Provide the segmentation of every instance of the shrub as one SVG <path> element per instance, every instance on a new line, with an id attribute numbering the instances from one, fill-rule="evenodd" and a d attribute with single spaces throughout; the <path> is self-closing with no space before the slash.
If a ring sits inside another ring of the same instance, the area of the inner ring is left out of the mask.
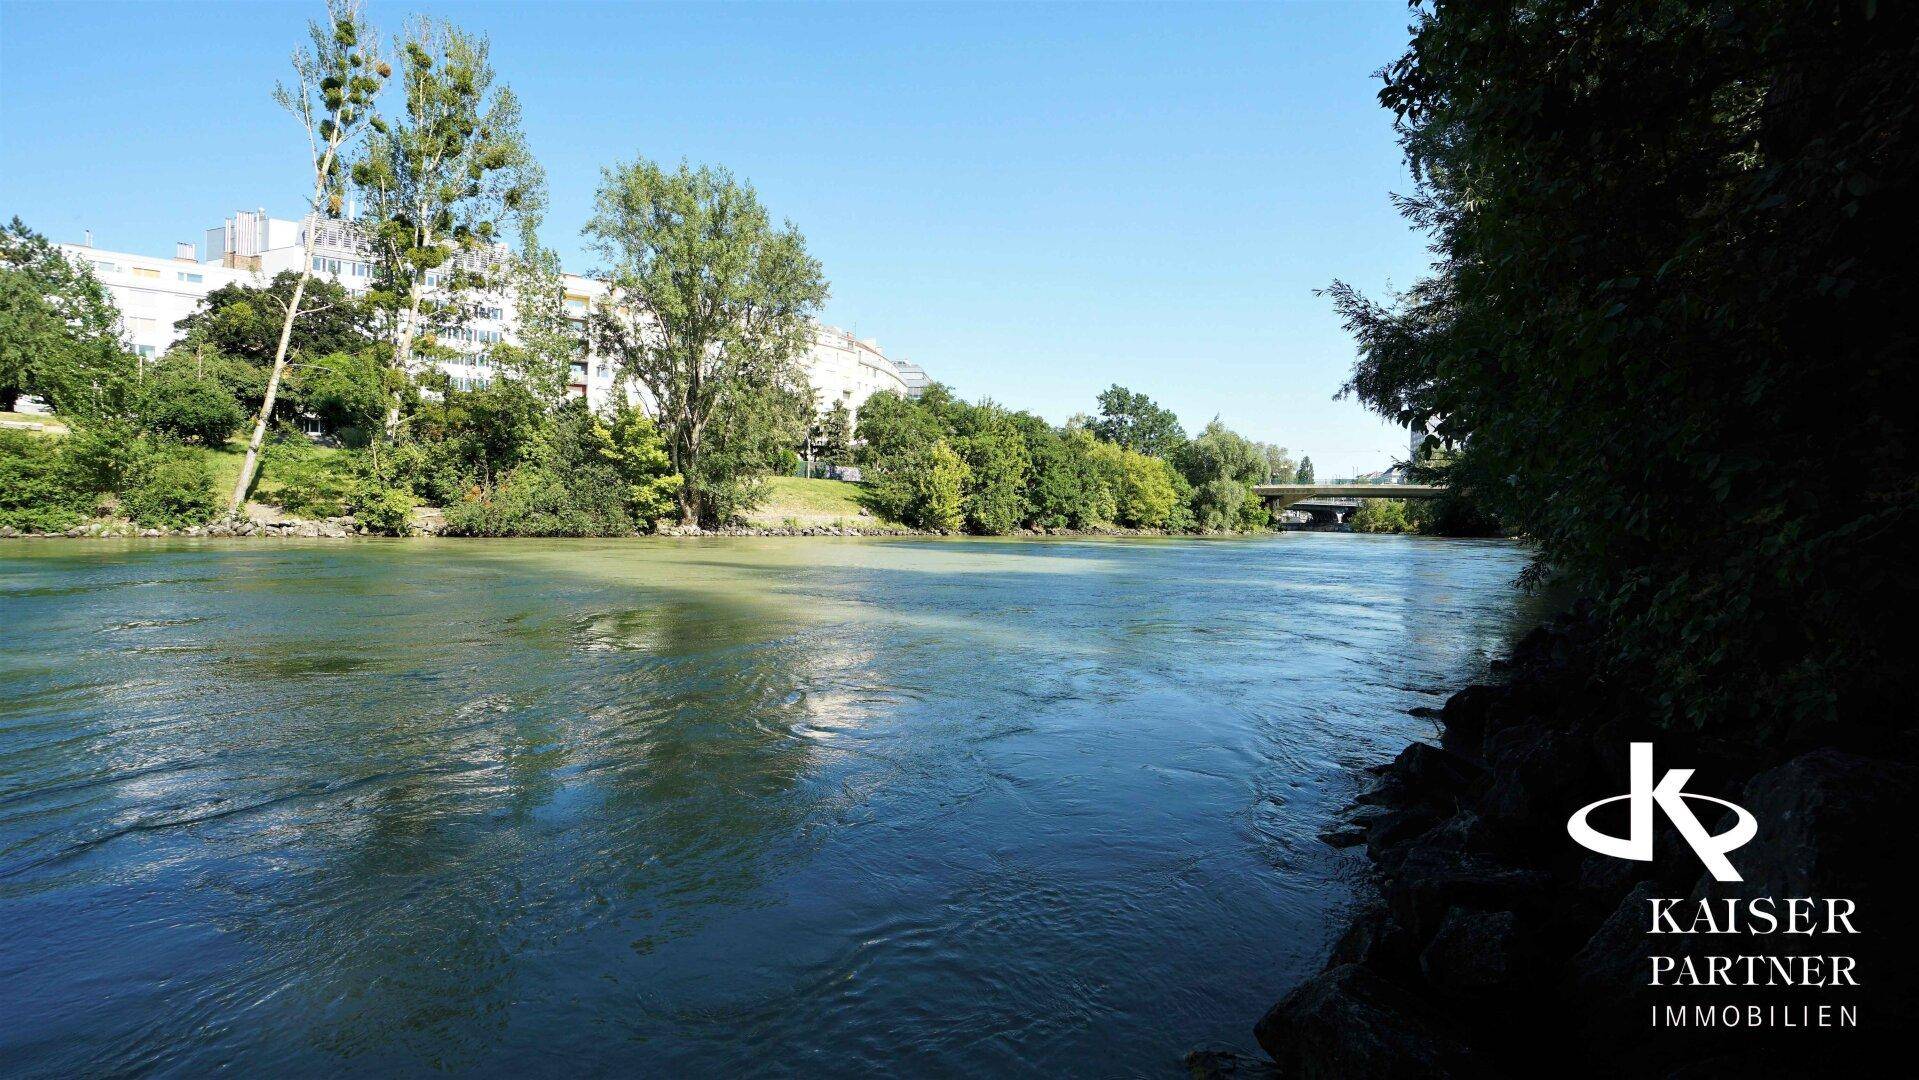
<path id="1" fill-rule="evenodd" d="M 139 393 L 139 412 L 147 431 L 214 446 L 224 443 L 247 418 L 241 406 L 227 389 L 212 379 L 196 377 L 188 360 L 164 361 L 147 374 Z"/>
<path id="2" fill-rule="evenodd" d="M 147 441 L 128 468 L 119 495 L 121 509 L 134 523 L 150 527 L 181 528 L 205 524 L 219 512 L 221 505 L 215 492 L 212 470 L 204 456 L 180 445 Z"/>
<path id="3" fill-rule="evenodd" d="M 23 431 L 0 429 L 0 525 L 28 532 L 56 532 L 70 527 L 87 517 L 94 505 L 92 489 L 81 481 L 57 443 L 50 437 Z"/>
<path id="4" fill-rule="evenodd" d="M 650 531 L 659 520 L 675 512 L 677 495 L 684 481 L 673 471 L 663 435 L 653 420 L 640 410 L 628 408 L 616 411 L 604 428 L 605 445 L 600 451 L 601 456 L 612 464 L 621 483 L 628 513 L 639 526 Z"/>
<path id="5" fill-rule="evenodd" d="M 1418 531 L 1407 515 L 1407 508 L 1405 500 L 1367 499 L 1348 517 L 1348 523 L 1354 531 L 1370 533 L 1405 533 Z"/>
<path id="6" fill-rule="evenodd" d="M 61 443 L 60 450 L 76 483 L 89 491 L 100 492 L 119 491 L 132 465 L 145 454 L 145 443 L 136 427 L 124 421 L 102 418 L 75 425 Z"/>
<path id="7" fill-rule="evenodd" d="M 622 535 L 633 532 L 631 519 L 627 515 L 617 478 L 609 468 L 594 476 L 564 476 L 549 466 L 538 462 L 521 465 L 491 490 L 473 495 L 447 509 L 447 533 L 457 535 L 492 537 L 517 536 L 568 536 L 572 537 Z"/>
<path id="8" fill-rule="evenodd" d="M 292 513 L 312 517 L 331 517 L 346 514 L 357 484 L 354 456 L 346 452 L 317 446 L 298 434 L 268 443 L 259 488 L 265 499 Z"/>
<path id="9" fill-rule="evenodd" d="M 411 491 L 401 485 L 384 483 L 373 477 L 363 477 L 356 486 L 350 498 L 349 507 L 358 523 L 371 532 L 387 535 L 405 536 L 411 531 L 411 514 L 417 503 Z"/>
<path id="10" fill-rule="evenodd" d="M 959 528 L 963 520 L 963 492 L 969 477 L 968 465 L 942 440 L 929 447 L 910 454 L 900 466 L 907 495 L 900 519 L 906 524 L 917 528 L 951 530 Z"/>

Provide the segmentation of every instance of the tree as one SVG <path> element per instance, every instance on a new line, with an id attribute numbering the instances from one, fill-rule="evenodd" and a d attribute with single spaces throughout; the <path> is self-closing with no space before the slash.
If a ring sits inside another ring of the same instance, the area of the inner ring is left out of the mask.
<path id="1" fill-rule="evenodd" d="M 637 523 L 649 530 L 660 520 L 676 509 L 676 497 L 683 480 L 674 472 L 664 438 L 655 422 L 640 409 L 622 406 L 616 409 L 606 424 L 607 446 L 602 454 L 615 465 L 624 488 L 628 511 Z"/>
<path id="2" fill-rule="evenodd" d="M 775 229 L 753 188 L 721 168 L 680 166 L 670 172 L 644 159 L 606 169 L 586 233 L 608 263 L 609 293 L 594 330 L 627 374 L 648 389 L 677 473 L 686 481 L 677 494 L 682 525 L 714 519 L 716 498 L 725 484 L 763 474 L 771 466 L 740 458 L 726 463 L 749 471 L 737 476 L 707 468 L 703 459 L 712 451 L 708 429 L 737 404 L 736 417 L 751 414 L 771 396 L 800 382 L 792 360 L 805 345 L 812 317 L 828 294 L 819 263 L 807 253 L 802 235 L 790 224 Z M 802 409 L 799 430 L 787 445 L 796 445 L 805 426 Z"/>
<path id="3" fill-rule="evenodd" d="M 263 286 L 232 282 L 209 292 L 192 313 L 174 324 L 181 337 L 176 349 L 191 351 L 204 349 L 260 367 L 263 371 L 273 365 L 286 315 L 303 275 L 285 269 Z M 364 303 L 338 282 L 309 275 L 287 348 L 289 363 L 363 348 L 372 341 L 371 315 Z"/>
<path id="4" fill-rule="evenodd" d="M 1827 737 L 1826 725 L 1877 727 L 1910 715 L 1915 670 L 1900 651 L 1914 596 L 1909 541 L 1919 517 L 1914 404 L 1919 388 L 1909 319 L 1910 228 L 1919 160 L 1910 89 L 1919 75 L 1919 8 L 1822 0 L 1707 6 L 1673 1 L 1623 5 L 1537 0 L 1522 15 L 1470 3 L 1419 10 L 1406 54 L 1385 69 L 1381 101 L 1392 110 L 1417 189 L 1401 206 L 1433 243 L 1435 273 L 1385 304 L 1336 282 L 1329 292 L 1361 353 L 1347 390 L 1394 423 L 1428 429 L 1457 455 L 1447 468 L 1454 488 L 1518 527 L 1536 546 L 1536 571 L 1591 599 L 1606 630 L 1598 656 L 1606 683 L 1638 689 L 1664 723 L 1795 740 Z"/>
<path id="5" fill-rule="evenodd" d="M 1314 467 L 1309 456 L 1302 456 L 1295 472 L 1295 483 L 1302 484 L 1314 484 Z"/>
<path id="6" fill-rule="evenodd" d="M 1284 447 L 1256 441 L 1255 446 L 1264 456 L 1266 463 L 1266 475 L 1263 482 L 1271 484 L 1284 484 L 1296 482 L 1296 466 Z"/>
<path id="7" fill-rule="evenodd" d="M 1198 436 L 1180 448 L 1173 462 L 1193 488 L 1193 512 L 1201 528 L 1216 530 L 1236 530 L 1263 525 L 1260 502 L 1247 489 L 1264 481 L 1268 464 L 1266 455 L 1257 445 L 1227 428 L 1217 417 Z"/>
<path id="8" fill-rule="evenodd" d="M 138 386 L 137 410 L 146 430 L 215 447 L 222 444 L 246 421 L 246 414 L 225 385 L 197 369 L 190 356 L 173 353 L 147 371 Z"/>
<path id="9" fill-rule="evenodd" d="M 378 427 L 390 396 L 385 384 L 385 366 L 381 361 L 379 347 L 366 347 L 354 352 L 338 352 L 323 356 L 294 371 L 291 389 L 304 408 L 319 418 L 331 432 L 345 436 L 351 445 L 361 445 Z"/>
<path id="10" fill-rule="evenodd" d="M 970 479 L 969 469 L 961 457 L 942 439 L 931 446 L 915 451 L 903 465 L 900 476 L 907 493 L 900 519 L 913 527 L 945 531 L 956 529 L 963 523 L 964 488 Z"/>
<path id="11" fill-rule="evenodd" d="M 543 181 L 520 132 L 520 106 L 510 88 L 495 88 L 487 40 L 422 16 L 398 42 L 404 100 L 400 116 L 377 118 L 361 159 L 352 167 L 352 179 L 366 206 L 361 226 L 372 254 L 373 282 L 368 298 L 383 315 L 395 363 L 403 372 L 412 370 L 420 337 L 465 321 L 478 294 L 504 287 L 508 264 L 496 247 L 517 215 L 536 213 L 543 199 Z"/>
<path id="12" fill-rule="evenodd" d="M 522 234 L 519 251 L 512 260 L 509 278 L 515 297 L 517 343 L 500 343 L 487 353 L 496 368 L 528 384 L 538 396 L 556 408 L 567 398 L 570 364 L 587 356 L 585 336 L 576 330 L 565 309 L 564 277 L 557 254 L 540 243 L 537 235 L 538 211 L 528 206 L 520 214 Z"/>
<path id="13" fill-rule="evenodd" d="M 115 404 L 136 375 L 136 361 L 119 343 L 117 310 L 88 265 L 70 260 L 45 238 L 16 217 L 0 231 L 0 410 L 12 410 L 21 394 L 44 396 L 57 412 L 88 414 Z"/>
<path id="14" fill-rule="evenodd" d="M 850 453 L 852 442 L 852 431 L 851 414 L 843 401 L 835 401 L 833 405 L 820 419 L 817 426 L 819 453 L 829 461 L 839 463 Z"/>
<path id="15" fill-rule="evenodd" d="M 295 82 L 276 86 L 274 100 L 301 122 L 307 136 L 312 179 L 307 227 L 303 229 L 303 258 L 298 278 L 284 308 L 281 328 L 263 398 L 231 500 L 229 511 L 237 515 L 251 486 L 279 386 L 285 371 L 294 328 L 311 274 L 321 218 L 337 218 L 342 211 L 341 160 L 342 150 L 361 134 L 372 117 L 372 105 L 389 70 L 380 59 L 357 0 L 327 0 L 327 21 L 309 23 L 310 47 L 293 55 Z"/>
<path id="16" fill-rule="evenodd" d="M 1123 478 L 1117 497 L 1117 522 L 1128 527 L 1149 529 L 1165 527 L 1172 518 L 1179 496 L 1172 467 L 1163 459 L 1126 450 L 1123 460 Z"/>
<path id="17" fill-rule="evenodd" d="M 989 535 L 1001 535 L 1012 532 L 1029 518 L 1030 508 L 1025 498 L 1031 465 L 1024 440 L 1016 428 L 1001 416 L 994 416 L 990 424 L 970 435 L 958 437 L 954 448 L 966 464 L 970 480 L 964 498 L 965 521 L 973 531 Z"/>
<path id="18" fill-rule="evenodd" d="M 1129 450 L 1161 457 L 1170 457 L 1185 440 L 1185 433 L 1173 411 L 1159 406 L 1148 397 L 1115 384 L 1099 395 L 1100 414 L 1089 426 L 1095 435 Z"/>

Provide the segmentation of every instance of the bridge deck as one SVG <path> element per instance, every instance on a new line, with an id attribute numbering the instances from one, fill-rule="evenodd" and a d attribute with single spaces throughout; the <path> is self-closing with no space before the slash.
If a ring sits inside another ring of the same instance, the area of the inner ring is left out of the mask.
<path id="1" fill-rule="evenodd" d="M 1253 486 L 1251 491 L 1262 498 L 1294 501 L 1315 497 L 1412 499 L 1435 498 L 1445 494 L 1449 488 L 1443 485 L 1399 484 L 1273 484 Z"/>

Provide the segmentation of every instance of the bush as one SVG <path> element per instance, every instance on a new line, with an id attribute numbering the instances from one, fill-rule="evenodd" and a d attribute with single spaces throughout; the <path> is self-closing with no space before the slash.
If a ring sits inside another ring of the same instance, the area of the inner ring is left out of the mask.
<path id="1" fill-rule="evenodd" d="M 624 535 L 633 532 L 632 520 L 626 514 L 620 487 L 612 470 L 604 470 L 596 477 L 565 476 L 543 463 L 530 463 L 520 466 L 491 491 L 476 494 L 447 509 L 446 531 L 453 535 L 492 537 L 519 536 L 553 536 L 574 537 Z"/>
<path id="2" fill-rule="evenodd" d="M 317 446 L 298 434 L 275 440 L 267 445 L 257 489 L 262 498 L 294 514 L 311 517 L 332 517 L 347 514 L 357 485 L 354 457 L 351 453 Z"/>
<path id="3" fill-rule="evenodd" d="M 16 430 L 0 429 L 0 525 L 27 532 L 57 532 L 71 527 L 90 515 L 95 501 L 91 488 L 83 482 L 52 437 Z"/>
<path id="4" fill-rule="evenodd" d="M 121 488 L 130 469 L 146 453 L 146 444 L 137 428 L 127 422 L 102 418 L 74 426 L 59 447 L 76 484 L 92 492 L 114 492 Z"/>
<path id="5" fill-rule="evenodd" d="M 411 531 L 411 514 L 417 504 L 412 492 L 403 486 L 381 482 L 375 477 L 363 477 L 356 486 L 349 501 L 349 507 L 358 523 L 369 531 L 384 535 L 405 536 Z"/>
<path id="6" fill-rule="evenodd" d="M 963 521 L 963 493 L 970 476 L 967 464 L 942 440 L 929 447 L 911 454 L 898 466 L 906 495 L 899 519 L 907 525 L 923 529 L 952 530 L 959 528 Z"/>
<path id="7" fill-rule="evenodd" d="M 212 470 L 204 456 L 178 444 L 154 443 L 149 441 L 128 468 L 119 495 L 121 510 L 135 523 L 146 527 L 183 528 L 205 524 L 221 510 L 221 504 L 215 492 Z"/>
<path id="8" fill-rule="evenodd" d="M 1418 531 L 1408 515 L 1406 502 L 1402 500 L 1376 499 L 1367 499 L 1348 517 L 1348 524 L 1354 531 L 1368 533 L 1406 533 Z"/>
<path id="9" fill-rule="evenodd" d="M 149 372 L 141 385 L 139 396 L 139 412 L 146 429 L 154 433 L 211 445 L 223 444 L 245 421 L 246 414 L 227 388 L 212 379 L 196 377 L 187 360 L 167 360 Z"/>

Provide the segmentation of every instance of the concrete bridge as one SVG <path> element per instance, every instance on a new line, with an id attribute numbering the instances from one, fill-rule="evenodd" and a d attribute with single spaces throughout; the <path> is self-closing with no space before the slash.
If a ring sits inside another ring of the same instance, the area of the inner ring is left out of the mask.
<path id="1" fill-rule="evenodd" d="M 1363 499 L 1433 499 L 1445 494 L 1448 489 L 1442 485 L 1400 484 L 1274 484 L 1252 486 L 1252 493 L 1263 500 L 1270 511 L 1298 510 L 1310 513 L 1317 524 L 1342 524 Z"/>

